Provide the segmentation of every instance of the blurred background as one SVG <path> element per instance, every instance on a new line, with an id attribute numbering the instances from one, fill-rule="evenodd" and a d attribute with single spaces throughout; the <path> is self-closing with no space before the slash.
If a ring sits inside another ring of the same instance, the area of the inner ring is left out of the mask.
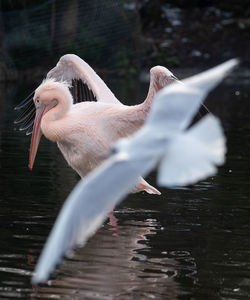
<path id="1" fill-rule="evenodd" d="M 245 65 L 249 66 L 250 42 L 250 4 L 248 0 L 228 1 L 204 0 L 171 0 L 167 1 L 161 0 L 150 1 L 146 0 L 102 0 L 0 0 L 0 80 L 6 80 L 25 79 L 44 76 L 49 69 L 53 67 L 61 55 L 68 53 L 75 53 L 88 62 L 94 69 L 122 74 L 132 74 L 143 68 L 148 69 L 154 65 L 158 64 L 173 68 L 195 68 L 208 67 L 225 60 L 236 56 L 241 58 Z"/>

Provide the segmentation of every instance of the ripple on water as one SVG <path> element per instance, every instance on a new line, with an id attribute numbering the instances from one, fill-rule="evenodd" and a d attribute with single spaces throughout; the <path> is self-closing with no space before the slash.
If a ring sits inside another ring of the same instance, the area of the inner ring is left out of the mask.
<path id="1" fill-rule="evenodd" d="M 207 103 L 208 108 L 220 117 L 226 130 L 228 150 L 226 165 L 220 168 L 218 175 L 203 181 L 196 185 L 177 189 L 161 189 L 162 197 L 143 194 L 130 195 L 115 212 L 117 220 L 112 224 L 106 223 L 90 240 L 84 248 L 76 250 L 73 256 L 65 260 L 53 274 L 49 282 L 40 286 L 32 286 L 30 281 L 38 256 L 64 200 L 79 178 L 70 170 L 53 144 L 42 140 L 33 172 L 28 172 L 27 165 L 30 137 L 25 137 L 17 131 L 12 131 L 12 121 L 16 116 L 12 109 L 15 98 L 11 98 L 12 90 L 18 93 L 18 87 L 1 92 L 7 100 L 0 112 L 0 229 L 1 236 L 0 251 L 0 299 L 164 299 L 215 299 L 250 299 L 249 269 L 250 265 L 249 224 L 250 190 L 249 153 L 249 119 L 250 101 L 241 95 L 249 94 L 249 86 L 241 86 L 241 93 L 235 97 L 236 87 L 227 85 L 216 90 Z M 155 178 L 153 173 L 148 180 L 153 183 Z"/>

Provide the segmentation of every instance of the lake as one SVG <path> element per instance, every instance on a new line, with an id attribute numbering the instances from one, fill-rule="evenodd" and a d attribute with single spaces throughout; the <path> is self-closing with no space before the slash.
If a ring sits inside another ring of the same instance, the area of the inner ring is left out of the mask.
<path id="1" fill-rule="evenodd" d="M 218 174 L 193 186 L 175 189 L 160 188 L 163 195 L 159 196 L 143 193 L 130 195 L 115 209 L 113 223 L 106 222 L 89 241 L 85 247 L 77 250 L 57 268 L 47 283 L 39 286 L 32 285 L 30 281 L 35 264 L 62 204 L 79 178 L 67 165 L 55 144 L 43 138 L 40 145 L 33 171 L 28 170 L 28 160 L 30 137 L 18 131 L 13 122 L 18 113 L 12 108 L 31 92 L 36 84 L 1 84 L 0 115 L 0 266 L 0 299 L 184 299 L 196 300 L 205 299 L 250 299 L 250 117 L 249 84 L 244 80 L 232 78 L 221 85 L 209 95 L 206 104 L 212 113 L 220 117 L 227 139 L 228 152 L 226 164 L 219 168 Z M 128 103 L 133 104 L 140 102 L 146 95 L 147 85 L 129 80 L 111 81 L 110 85 L 118 97 Z M 150 183 L 155 184 L 155 174 L 151 173 L 148 179 Z"/>

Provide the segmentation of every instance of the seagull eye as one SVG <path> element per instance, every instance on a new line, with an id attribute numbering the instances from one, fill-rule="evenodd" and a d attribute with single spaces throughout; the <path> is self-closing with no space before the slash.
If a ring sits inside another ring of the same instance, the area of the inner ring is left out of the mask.
<path id="1" fill-rule="evenodd" d="M 112 146 L 109 152 L 109 153 L 108 157 L 109 156 L 115 155 L 118 151 L 117 147 L 116 146 Z"/>

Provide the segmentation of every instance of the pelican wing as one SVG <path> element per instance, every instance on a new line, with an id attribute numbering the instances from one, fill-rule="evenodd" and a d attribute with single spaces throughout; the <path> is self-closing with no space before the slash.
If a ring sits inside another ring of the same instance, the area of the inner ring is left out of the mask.
<path id="1" fill-rule="evenodd" d="M 106 217 L 106 213 L 124 198 L 138 180 L 139 176 L 146 176 L 160 161 L 159 176 L 159 183 L 170 187 L 177 184 L 186 184 L 190 173 L 192 183 L 214 173 L 216 169 L 215 165 L 221 164 L 224 160 L 225 144 L 221 128 L 215 117 L 208 116 L 191 128 L 187 129 L 202 101 L 210 90 L 237 64 L 237 60 L 232 60 L 191 79 L 187 79 L 184 85 L 178 86 L 173 85 L 165 88 L 157 95 L 145 125 L 131 137 L 122 139 L 116 142 L 113 148 L 114 154 L 99 167 L 85 177 L 85 182 L 81 181 L 74 189 L 65 202 L 39 259 L 32 279 L 33 283 L 38 283 L 46 280 L 62 257 L 70 251 L 73 247 L 85 244 L 87 239 L 98 229 Z M 171 181 L 172 171 L 174 176 Z M 180 180 L 184 175 L 185 180 Z M 182 164 L 178 163 L 180 158 Z M 210 79 L 214 82 L 211 85 Z"/>
<path id="2" fill-rule="evenodd" d="M 72 89 L 71 90 L 75 103 L 85 101 L 98 101 L 108 103 L 120 103 L 118 99 L 114 95 L 104 82 L 96 73 L 86 62 L 76 55 L 72 54 L 68 54 L 61 57 L 58 63 L 55 68 L 48 72 L 47 78 L 53 78 L 59 81 L 66 81 L 72 85 Z"/>
<path id="3" fill-rule="evenodd" d="M 179 81 L 173 74 L 172 72 L 171 72 L 166 68 L 162 66 L 156 66 L 150 69 L 150 83 L 148 93 L 145 101 L 151 103 L 153 99 L 157 92 L 158 92 L 163 88 L 168 85 Z"/>

